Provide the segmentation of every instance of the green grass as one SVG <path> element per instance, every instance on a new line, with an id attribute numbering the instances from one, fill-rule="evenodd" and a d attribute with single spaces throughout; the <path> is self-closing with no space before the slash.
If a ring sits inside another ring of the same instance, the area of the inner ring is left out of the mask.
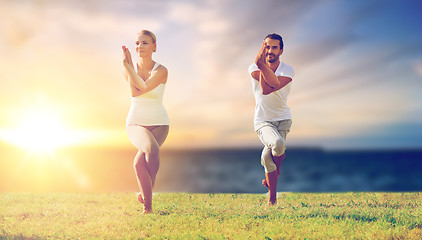
<path id="1" fill-rule="evenodd" d="M 150 215 L 141 215 L 141 206 L 137 201 L 134 193 L 89 194 L 85 193 L 2 193 L 0 197 L 0 239 L 142 239 L 146 238 L 159 239 L 422 239 L 422 193 L 330 193 L 318 194 L 280 193 L 278 206 L 266 207 L 266 196 L 259 194 L 208 194 L 162 193 L 154 195 L 154 213 Z"/>

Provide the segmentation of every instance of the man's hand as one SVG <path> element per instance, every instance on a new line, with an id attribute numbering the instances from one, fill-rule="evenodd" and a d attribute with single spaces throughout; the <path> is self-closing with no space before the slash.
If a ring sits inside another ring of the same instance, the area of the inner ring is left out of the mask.
<path id="1" fill-rule="evenodd" d="M 257 56 L 255 60 L 255 64 L 259 67 L 258 68 L 264 64 L 266 64 L 267 45 L 267 44 L 264 40 L 263 42 Z"/>

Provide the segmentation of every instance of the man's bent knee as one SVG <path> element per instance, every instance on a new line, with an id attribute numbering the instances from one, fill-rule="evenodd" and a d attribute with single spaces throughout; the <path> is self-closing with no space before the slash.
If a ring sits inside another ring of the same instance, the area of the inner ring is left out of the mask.
<path id="1" fill-rule="evenodd" d="M 268 173 L 272 172 L 277 170 L 277 168 L 275 164 L 273 163 L 275 162 L 270 161 L 272 162 L 265 162 L 263 165 L 265 172 Z"/>
<path id="2" fill-rule="evenodd" d="M 273 156 L 282 156 L 280 155 L 284 154 L 286 148 L 285 147 L 285 142 L 283 138 L 278 138 L 280 139 L 277 139 L 275 143 L 273 149 L 272 147 L 272 152 Z"/>
<path id="3" fill-rule="evenodd" d="M 263 166 L 266 173 L 267 173 L 278 170 L 272 158 L 271 151 L 270 149 L 266 148 L 265 148 L 262 153 L 261 158 L 261 165 Z"/>

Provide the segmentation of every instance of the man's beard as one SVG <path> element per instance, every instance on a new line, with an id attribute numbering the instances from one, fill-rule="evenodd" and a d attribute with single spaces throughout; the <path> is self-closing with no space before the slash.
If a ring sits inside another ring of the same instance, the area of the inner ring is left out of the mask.
<path id="1" fill-rule="evenodd" d="M 278 60 L 278 56 L 276 56 L 273 54 L 268 54 L 267 56 L 267 60 L 269 63 L 273 63 L 277 61 Z M 269 56 L 273 56 L 273 59 L 269 59 Z"/>

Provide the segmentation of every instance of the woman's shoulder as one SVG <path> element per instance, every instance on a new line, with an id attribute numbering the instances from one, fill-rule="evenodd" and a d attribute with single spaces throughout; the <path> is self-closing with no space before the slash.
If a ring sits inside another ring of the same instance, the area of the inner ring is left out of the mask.
<path id="1" fill-rule="evenodd" d="M 167 73 L 168 72 L 167 68 L 163 65 L 159 63 L 158 64 L 158 65 L 155 69 L 155 71 L 160 72 L 162 72 L 165 73 L 163 72 Z"/>
<path id="2" fill-rule="evenodd" d="M 167 68 L 163 65 L 159 63 L 156 64 L 158 65 L 154 70 L 155 74 L 159 76 L 163 79 L 163 84 L 167 83 L 168 72 Z"/>

